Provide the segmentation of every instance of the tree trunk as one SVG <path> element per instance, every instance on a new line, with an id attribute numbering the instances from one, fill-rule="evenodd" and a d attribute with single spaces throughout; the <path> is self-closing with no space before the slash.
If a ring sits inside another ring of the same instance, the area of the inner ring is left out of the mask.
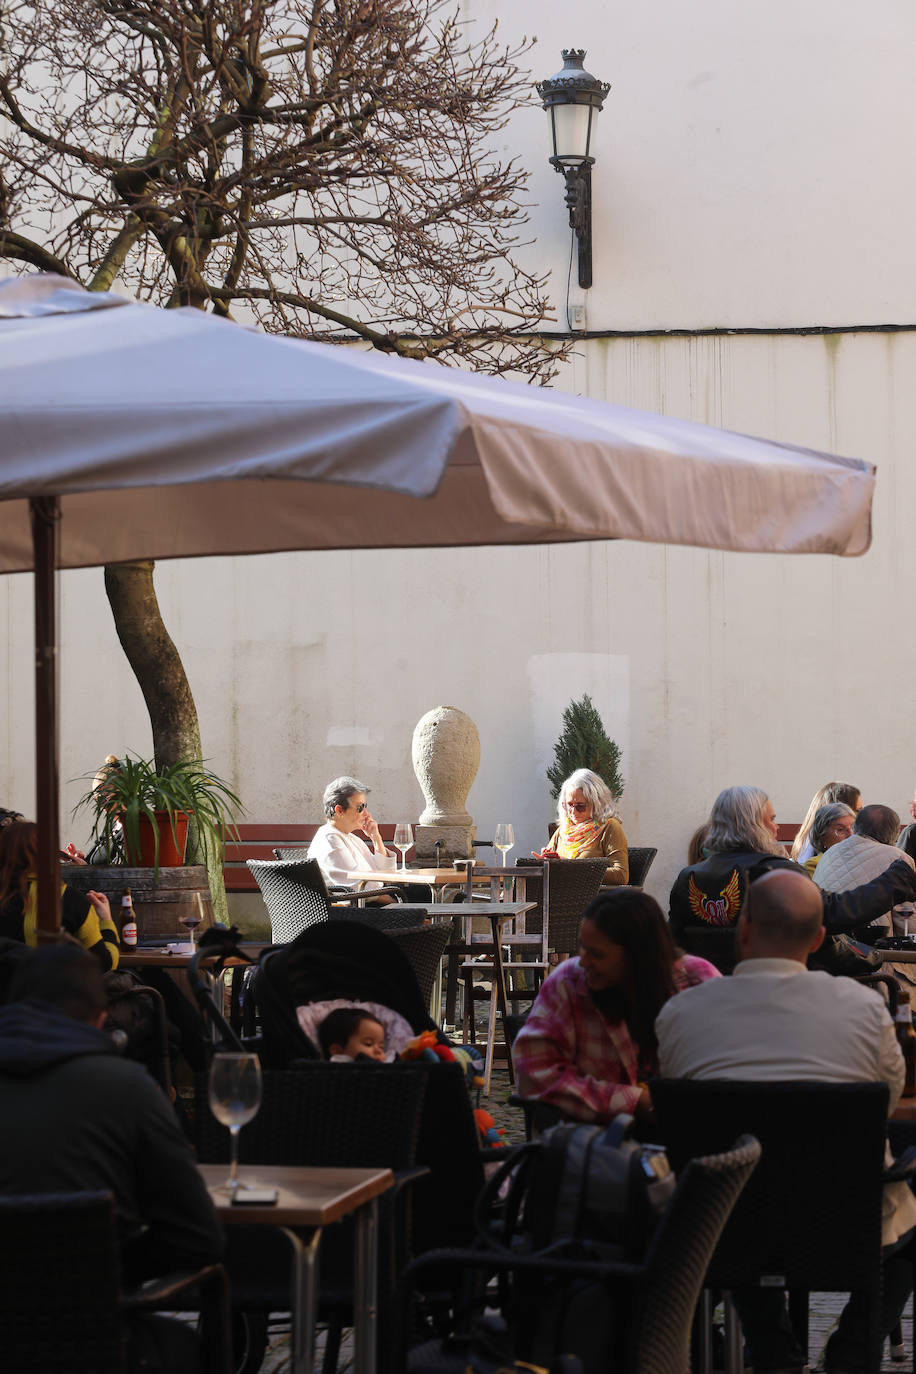
<path id="1" fill-rule="evenodd" d="M 184 759 L 203 760 L 197 711 L 180 656 L 162 620 L 153 580 L 154 562 L 145 561 L 105 566 L 105 586 L 119 640 L 141 689 L 150 716 L 156 767 L 162 767 Z M 221 863 L 218 855 L 211 854 L 198 845 L 193 819 L 188 841 L 189 861 L 206 863 L 216 922 L 228 924 L 228 911 Z"/>

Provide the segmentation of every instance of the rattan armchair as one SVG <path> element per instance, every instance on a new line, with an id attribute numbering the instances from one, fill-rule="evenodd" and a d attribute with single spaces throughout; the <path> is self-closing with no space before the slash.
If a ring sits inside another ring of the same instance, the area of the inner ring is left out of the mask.
<path id="1" fill-rule="evenodd" d="M 539 1287 L 552 1303 L 567 1279 L 570 1290 L 592 1282 L 604 1290 L 593 1308 L 597 1320 L 603 1320 L 607 1306 L 613 1306 L 622 1328 L 619 1350 L 605 1352 L 606 1374 L 683 1374 L 690 1366 L 690 1334 L 694 1311 L 711 1255 L 741 1191 L 761 1156 L 760 1144 L 751 1137 L 741 1137 L 728 1152 L 692 1159 L 680 1175 L 676 1191 L 657 1227 L 642 1262 L 571 1260 L 488 1249 L 486 1242 L 478 1249 L 432 1251 L 409 1266 L 401 1290 L 406 1303 L 413 1285 L 436 1271 L 483 1306 L 499 1305 L 510 1330 L 518 1334 L 514 1357 L 560 1368 L 562 1356 L 576 1356 L 576 1336 L 589 1333 L 569 1331 L 561 1349 L 531 1351 L 526 1346 L 526 1323 L 515 1319 L 521 1290 L 529 1312 Z M 406 1357 L 407 1374 L 461 1374 L 470 1364 L 468 1342 L 453 1338 L 414 1345 Z M 501 1277 L 499 1291 L 468 1281 L 472 1274 Z M 464 1310 L 462 1330 L 468 1331 L 469 1313 Z"/>
<path id="2" fill-rule="evenodd" d="M 344 885 L 327 883 L 325 879 L 325 888 L 331 903 L 336 906 L 340 904 L 360 904 L 384 894 L 392 896 L 394 901 L 401 901 L 401 890 L 399 886 L 387 885 L 383 882 L 381 886 L 367 890 L 355 890 Z M 281 861 L 295 861 L 302 862 L 308 860 L 308 848 L 279 846 L 273 849 L 274 858 Z M 385 875 L 380 874 L 380 879 Z"/>
<path id="3" fill-rule="evenodd" d="M 124 1374 L 137 1366 L 129 1362 L 128 1347 L 131 1315 L 156 1310 L 183 1310 L 190 1289 L 193 1309 L 201 1311 L 203 1323 L 200 1346 L 206 1374 L 229 1374 L 231 1367 L 228 1286 L 225 1272 L 220 1265 L 207 1266 L 196 1273 L 166 1276 L 131 1294 L 121 1288 L 118 1241 L 113 1196 L 108 1192 L 88 1191 L 74 1193 L 0 1197 L 0 1323 L 2 1327 L 2 1367 L 18 1374 L 72 1374 L 76 1370 L 102 1374 Z"/>
<path id="4" fill-rule="evenodd" d="M 736 1208 L 709 1262 L 706 1287 L 730 1289 L 740 1286 L 773 1287 L 773 1275 L 790 1294 L 790 1312 L 797 1342 L 806 1350 L 808 1338 L 808 1293 L 860 1290 L 869 1295 L 871 1338 L 869 1369 L 879 1370 L 881 1349 L 882 1209 L 885 1138 L 888 1094 L 885 1083 L 778 1082 L 658 1079 L 650 1083 L 657 1130 L 676 1171 L 695 1155 L 712 1149 L 739 1130 L 752 1131 L 763 1147 L 762 1164 Z M 730 1371 L 742 1369 L 743 1361 L 735 1314 L 727 1309 Z M 708 1340 L 701 1354 L 702 1369 L 710 1369 Z"/>
<path id="5" fill-rule="evenodd" d="M 419 1172 L 414 1168 L 428 1074 L 420 1064 L 330 1063 L 315 1061 L 284 1071 L 264 1071 L 262 1078 L 262 1104 L 255 1118 L 241 1132 L 239 1144 L 241 1164 L 343 1167 L 387 1167 L 395 1171 L 396 1187 L 379 1201 L 379 1368 L 390 1370 L 384 1354 L 397 1342 L 390 1323 L 396 1318 L 392 1301 L 395 1277 L 406 1261 L 410 1246 L 409 1188 Z M 227 1266 L 231 1276 L 234 1307 L 243 1312 L 266 1314 L 289 1311 L 291 1254 L 288 1238 L 273 1228 L 234 1226 L 228 1230 Z M 325 1230 L 321 1240 L 319 1313 L 330 1325 L 322 1369 L 334 1371 L 342 1326 L 352 1324 L 353 1274 L 353 1222 L 348 1218 Z M 228 1159 L 229 1133 L 209 1112 L 207 1076 L 199 1074 L 195 1080 L 194 1143 L 201 1162 L 222 1163 Z"/>
<path id="6" fill-rule="evenodd" d="M 649 847 L 628 847 L 628 886 L 642 888 L 649 871 L 658 853 L 657 848 Z"/>

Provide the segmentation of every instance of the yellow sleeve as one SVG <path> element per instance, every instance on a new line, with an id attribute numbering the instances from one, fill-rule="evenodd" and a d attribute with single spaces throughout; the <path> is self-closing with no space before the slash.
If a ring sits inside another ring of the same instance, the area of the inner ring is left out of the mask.
<path id="1" fill-rule="evenodd" d="M 88 900 L 64 885 L 62 892 L 63 904 L 63 926 L 78 940 L 80 944 L 97 958 L 103 970 L 108 971 L 117 968 L 119 960 L 119 941 L 117 928 L 111 918 L 101 918 Z M 87 909 L 82 911 L 84 904 Z"/>

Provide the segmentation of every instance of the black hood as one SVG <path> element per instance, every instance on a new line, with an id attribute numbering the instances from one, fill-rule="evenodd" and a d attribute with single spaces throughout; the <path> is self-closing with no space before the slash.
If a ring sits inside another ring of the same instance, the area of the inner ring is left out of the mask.
<path id="1" fill-rule="evenodd" d="M 0 1075 L 28 1077 L 71 1059 L 91 1054 L 114 1053 L 111 1037 L 94 1026 L 77 1021 L 38 1001 L 23 1001 L 0 1007 Z"/>

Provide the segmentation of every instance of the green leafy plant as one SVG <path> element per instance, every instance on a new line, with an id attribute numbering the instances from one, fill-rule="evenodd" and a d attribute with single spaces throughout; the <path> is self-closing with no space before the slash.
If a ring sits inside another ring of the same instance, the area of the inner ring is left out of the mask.
<path id="1" fill-rule="evenodd" d="M 547 770 L 547 778 L 551 785 L 553 798 L 558 798 L 563 781 L 579 768 L 588 768 L 601 777 L 616 798 L 622 794 L 625 782 L 619 771 L 621 755 L 617 745 L 607 734 L 600 715 L 588 695 L 584 694 L 581 700 L 571 702 L 563 714 L 563 730 L 554 749 L 555 761 Z"/>
<path id="2" fill-rule="evenodd" d="M 199 841 L 206 850 L 222 854 L 227 835 L 233 832 L 232 816 L 243 811 L 240 799 L 225 781 L 210 771 L 199 761 L 181 761 L 156 769 L 155 762 L 127 755 L 119 769 L 110 769 L 98 786 L 94 786 L 75 804 L 74 813 L 88 807 L 94 814 L 93 838 L 110 856 L 117 847 L 116 826 L 119 822 L 123 832 L 125 863 L 136 863 L 140 850 L 141 821 L 148 821 L 153 831 L 155 851 L 155 869 L 158 874 L 160 844 L 157 814 L 167 814 L 173 838 L 179 848 L 177 825 L 180 817 L 188 816 L 195 825 Z"/>

